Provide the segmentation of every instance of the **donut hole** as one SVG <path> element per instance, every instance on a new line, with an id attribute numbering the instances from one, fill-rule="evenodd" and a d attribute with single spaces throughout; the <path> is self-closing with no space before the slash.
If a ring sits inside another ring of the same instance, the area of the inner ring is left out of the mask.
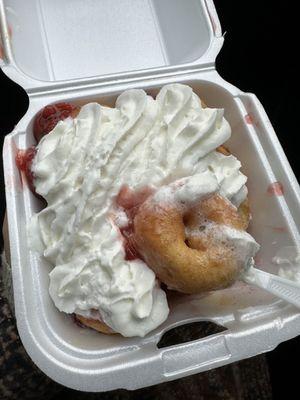
<path id="1" fill-rule="evenodd" d="M 158 348 L 163 348 L 172 346 L 196 340 L 215 334 L 222 332 L 228 329 L 211 321 L 198 321 L 195 322 L 184 324 L 171 329 L 164 333 L 157 345 Z"/>
<path id="2" fill-rule="evenodd" d="M 200 240 L 196 237 L 192 237 L 192 236 L 190 237 L 185 239 L 185 243 L 189 248 L 200 251 L 205 251 L 207 250 L 207 246 Z"/>
<path id="3" fill-rule="evenodd" d="M 188 225 L 189 218 L 188 214 L 184 214 L 183 217 L 183 223 L 185 227 Z"/>
<path id="4" fill-rule="evenodd" d="M 201 246 L 202 239 L 206 237 L 206 229 L 208 226 L 208 220 L 201 215 L 197 213 L 192 213 L 190 212 L 183 215 L 183 223 L 185 227 L 185 236 L 186 234 L 185 244 L 189 247 L 195 249 L 199 249 L 199 245 L 201 248 L 201 250 L 205 250 L 206 247 L 202 244 Z M 192 244 L 197 240 L 197 245 L 195 246 Z"/>

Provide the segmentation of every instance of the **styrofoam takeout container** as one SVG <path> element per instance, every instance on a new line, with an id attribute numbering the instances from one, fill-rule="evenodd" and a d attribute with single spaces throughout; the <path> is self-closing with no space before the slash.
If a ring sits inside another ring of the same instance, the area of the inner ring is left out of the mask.
<path id="1" fill-rule="evenodd" d="M 162 85 L 173 82 L 181 82 L 192 86 L 208 106 L 223 107 L 234 132 L 227 146 L 242 162 L 244 172 L 249 178 L 248 185 L 253 217 L 250 231 L 262 246 L 256 262 L 267 271 L 277 274 L 278 268 L 271 260 L 282 249 L 298 249 L 300 217 L 299 209 L 300 197 L 299 187 L 265 112 L 255 95 L 242 92 L 222 79 L 215 69 L 215 59 L 223 43 L 220 25 L 212 0 L 26 0 L 0 0 L 2 56 L 1 66 L 4 72 L 27 91 L 30 101 L 28 111 L 4 142 L 4 166 L 15 306 L 18 329 L 25 348 L 36 364 L 53 379 L 69 387 L 85 391 L 105 391 L 118 388 L 135 389 L 199 372 L 268 351 L 300 333 L 300 312 L 294 307 L 257 288 L 240 283 L 228 289 L 212 293 L 201 299 L 196 296 L 175 299 L 170 306 L 171 312 L 166 322 L 144 338 L 123 338 L 119 336 L 106 336 L 74 325 L 69 317 L 55 308 L 48 294 L 48 274 L 51 266 L 28 249 L 26 226 L 32 214 L 41 208 L 39 201 L 32 195 L 15 166 L 15 155 L 18 148 L 26 148 L 33 144 L 32 126 L 35 115 L 44 105 L 64 100 L 79 104 L 95 100 L 112 106 L 117 95 L 128 88 L 142 88 L 154 95 Z M 157 344 L 163 333 L 176 326 L 190 321 L 212 320 L 228 329 L 220 333 L 184 344 L 158 349 Z M 281 182 L 276 186 L 284 189 L 284 195 L 270 186 L 273 182 Z"/>

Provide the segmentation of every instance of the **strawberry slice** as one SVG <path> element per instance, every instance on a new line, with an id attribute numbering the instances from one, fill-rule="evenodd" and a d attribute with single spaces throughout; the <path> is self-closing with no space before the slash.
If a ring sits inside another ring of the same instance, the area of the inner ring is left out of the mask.
<path id="1" fill-rule="evenodd" d="M 62 102 L 44 107 L 36 116 L 34 123 L 33 132 L 38 143 L 41 139 L 41 138 L 47 134 L 52 131 L 58 122 L 65 119 L 69 117 L 75 118 L 79 112 L 79 107 L 73 105 L 69 103 Z"/>

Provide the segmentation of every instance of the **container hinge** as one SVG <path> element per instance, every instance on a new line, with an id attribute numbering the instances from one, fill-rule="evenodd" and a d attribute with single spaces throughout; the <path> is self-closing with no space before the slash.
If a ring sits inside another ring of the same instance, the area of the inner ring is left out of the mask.
<path id="1" fill-rule="evenodd" d="M 48 95 L 63 94 L 89 90 L 96 88 L 102 89 L 109 88 L 111 91 L 115 86 L 126 85 L 141 82 L 143 82 L 143 87 L 145 82 L 154 81 L 154 80 L 159 84 L 159 80 L 169 78 L 171 79 L 180 76 L 180 77 L 193 74 L 206 73 L 215 70 L 215 63 L 211 62 L 199 67 L 198 65 L 194 67 L 184 68 L 169 69 L 165 72 L 159 71 L 146 75 L 142 72 L 135 73 L 123 76 L 119 75 L 114 77 L 100 79 L 96 78 L 86 79 L 79 82 L 73 82 L 70 85 L 66 82 L 57 82 L 41 87 L 30 88 L 26 90 L 27 93 L 30 98 L 41 97 Z"/>

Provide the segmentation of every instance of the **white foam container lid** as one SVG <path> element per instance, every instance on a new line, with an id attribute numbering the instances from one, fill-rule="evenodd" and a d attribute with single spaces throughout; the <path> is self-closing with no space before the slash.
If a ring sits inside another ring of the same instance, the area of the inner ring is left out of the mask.
<path id="1" fill-rule="evenodd" d="M 223 43 L 220 24 L 212 1 L 208 0 L 45 0 L 0 0 L 0 10 L 2 59 L 0 65 L 5 73 L 27 91 L 30 100 L 28 111 L 12 132 L 5 139 L 3 154 L 16 317 L 19 334 L 28 353 L 41 370 L 59 383 L 78 390 L 99 392 L 118 388 L 135 389 L 174 379 L 220 366 L 268 351 L 300 333 L 300 310 L 257 288 L 239 283 L 228 289 L 212 293 L 202 298 L 195 296 L 175 298 L 170 305 L 171 311 L 167 321 L 144 338 L 123 338 L 119 336 L 107 336 L 76 326 L 69 317 L 56 309 L 48 294 L 50 265 L 28 249 L 26 226 L 33 213 L 41 209 L 41 204 L 31 193 L 15 165 L 16 149 L 28 147 L 34 143 L 32 128 L 34 116 L 46 104 L 62 101 L 69 101 L 79 105 L 94 100 L 113 105 L 117 95 L 128 88 L 143 88 L 154 96 L 162 85 L 174 82 L 189 84 L 208 106 L 224 108 L 233 133 L 228 145 L 231 151 L 241 160 L 244 172 L 248 177 L 249 195 L 253 217 L 249 231 L 262 246 L 256 261 L 263 269 L 276 274 L 279 268 L 271 262 L 278 251 L 297 250 L 299 246 L 300 206 L 300 193 L 298 184 L 275 134 L 269 120 L 255 95 L 243 92 L 222 79 L 215 69 L 215 59 Z M 178 325 L 201 320 L 212 321 L 228 328 L 223 332 L 187 343 L 158 349 L 157 344 L 164 332 Z M 271 196 L 267 188 L 274 182 L 280 182 L 285 191 L 283 196 Z"/>

